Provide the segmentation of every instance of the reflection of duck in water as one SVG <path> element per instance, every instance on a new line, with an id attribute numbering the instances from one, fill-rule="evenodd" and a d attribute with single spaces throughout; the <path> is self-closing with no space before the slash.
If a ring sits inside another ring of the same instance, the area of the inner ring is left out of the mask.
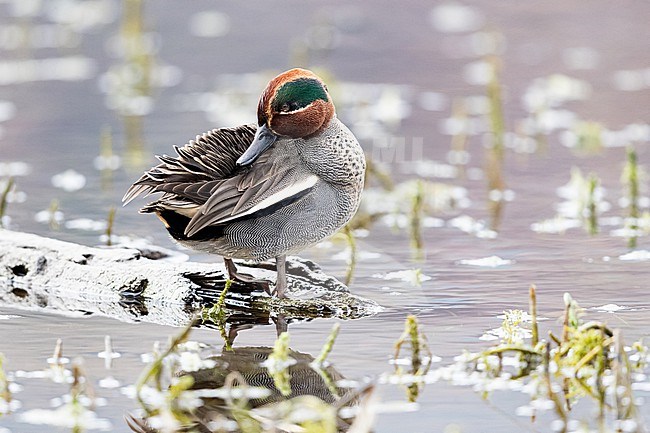
<path id="1" fill-rule="evenodd" d="M 320 369 L 311 363 L 315 360 L 311 355 L 289 350 L 289 355 L 295 362 L 286 368 L 289 374 L 289 394 L 285 396 L 276 386 L 273 375 L 268 370 L 265 363 L 273 351 L 273 348 L 263 347 L 242 347 L 227 351 L 213 358 L 216 363 L 215 367 L 188 373 L 195 380 L 191 390 L 212 390 L 226 387 L 230 384 L 233 388 L 258 387 L 266 389 L 271 393 L 261 398 L 252 398 L 247 401 L 247 409 L 261 408 L 302 396 L 315 396 L 331 407 L 338 408 L 357 404 L 359 391 L 341 387 L 336 384 L 345 378 L 331 366 Z M 193 423 L 186 431 L 212 432 L 208 425 L 212 421 L 218 419 L 234 419 L 232 403 L 223 398 L 211 398 L 202 398 L 204 404 L 191 415 Z M 133 431 L 139 433 L 153 433 L 159 431 L 148 426 L 146 420 L 131 417 L 128 421 Z M 352 419 L 337 416 L 337 431 L 345 432 L 350 426 Z"/>

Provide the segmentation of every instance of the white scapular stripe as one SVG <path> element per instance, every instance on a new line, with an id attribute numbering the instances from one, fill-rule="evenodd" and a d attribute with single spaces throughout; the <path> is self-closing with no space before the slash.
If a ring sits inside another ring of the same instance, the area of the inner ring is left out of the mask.
<path id="1" fill-rule="evenodd" d="M 294 184 L 279 191 L 266 198 L 248 210 L 244 212 L 222 220 L 219 223 L 227 222 L 233 219 L 256 213 L 261 210 L 272 206 L 280 202 L 312 187 L 318 182 L 319 178 L 318 176 L 312 174 L 299 182 Z"/>

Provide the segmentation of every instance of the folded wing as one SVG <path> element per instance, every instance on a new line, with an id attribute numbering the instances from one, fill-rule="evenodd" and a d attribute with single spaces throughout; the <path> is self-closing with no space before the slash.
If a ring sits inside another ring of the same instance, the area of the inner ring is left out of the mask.
<path id="1" fill-rule="evenodd" d="M 191 219 L 183 231 L 188 238 L 205 228 L 270 213 L 297 200 L 309 192 L 319 180 L 317 176 L 307 173 L 296 172 L 289 159 L 276 156 L 270 159 L 268 151 L 261 155 L 251 167 L 242 168 L 236 167 L 236 161 L 252 142 L 256 128 L 253 124 L 236 128 L 216 129 L 199 136 L 181 148 L 175 147 L 178 157 L 158 156 L 161 163 L 146 172 L 129 189 L 122 200 L 125 204 L 139 196 L 162 192 L 162 197 L 142 208 L 142 212 L 158 212 L 162 209 L 171 210 Z"/>

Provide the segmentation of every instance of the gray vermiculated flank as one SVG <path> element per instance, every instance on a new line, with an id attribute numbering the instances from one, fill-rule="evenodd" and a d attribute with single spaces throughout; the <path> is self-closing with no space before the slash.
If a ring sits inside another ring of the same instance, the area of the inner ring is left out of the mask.
<path id="1" fill-rule="evenodd" d="M 322 133 L 308 139 L 281 139 L 257 159 L 250 168 L 236 169 L 234 163 L 252 141 L 256 127 L 250 125 L 237 128 L 214 130 L 177 149 L 179 157 L 160 157 L 161 163 L 144 174 L 125 195 L 125 202 L 139 195 L 154 192 L 164 192 L 160 199 L 143 208 L 143 212 L 158 212 L 162 209 L 178 210 L 199 209 L 189 226 L 194 230 L 189 238 L 176 238 L 182 244 L 195 249 L 234 258 L 264 260 L 288 253 L 294 253 L 321 240 L 337 231 L 353 216 L 358 207 L 364 179 L 365 161 L 362 149 L 347 127 L 334 117 Z M 310 179 L 314 175 L 318 176 L 317 182 L 298 199 L 261 216 L 246 213 L 266 198 L 287 188 Z M 206 241 L 201 236 L 202 231 L 216 226 L 222 229 L 219 236 Z"/>

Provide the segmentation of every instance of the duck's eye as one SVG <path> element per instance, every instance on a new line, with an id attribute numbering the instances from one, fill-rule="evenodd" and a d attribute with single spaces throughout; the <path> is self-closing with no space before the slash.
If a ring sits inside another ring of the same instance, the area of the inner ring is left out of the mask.
<path id="1" fill-rule="evenodd" d="M 280 110 L 282 112 L 289 112 L 290 110 L 290 105 L 286 103 L 285 103 L 281 105 Z"/>

